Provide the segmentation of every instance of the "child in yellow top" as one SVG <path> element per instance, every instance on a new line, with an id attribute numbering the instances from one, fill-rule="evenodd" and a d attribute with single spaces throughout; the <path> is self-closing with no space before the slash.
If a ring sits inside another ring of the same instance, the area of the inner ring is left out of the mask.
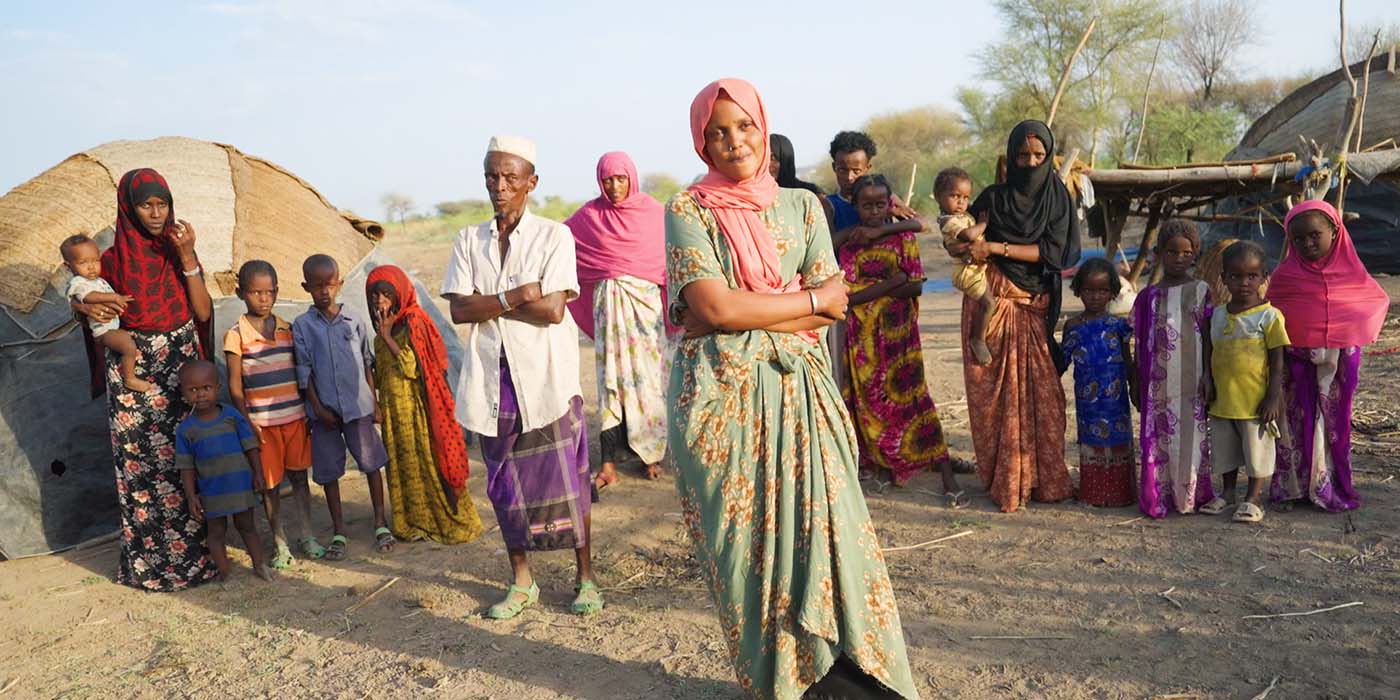
<path id="1" fill-rule="evenodd" d="M 1290 344 L 1283 315 L 1261 296 L 1260 288 L 1267 279 L 1264 249 L 1252 241 L 1237 241 L 1222 254 L 1223 279 L 1232 297 L 1225 309 L 1216 308 L 1210 320 L 1210 331 L 1205 347 L 1205 393 L 1209 408 L 1213 470 L 1222 476 L 1222 494 L 1201 508 L 1201 513 L 1218 514 L 1234 502 L 1239 468 L 1245 469 L 1249 480 L 1247 498 L 1234 513 L 1235 522 L 1257 523 L 1263 519 L 1263 488 L 1273 476 L 1276 458 L 1277 420 L 1283 415 L 1282 390 L 1285 347 Z"/>
<path id="2" fill-rule="evenodd" d="M 981 229 L 975 228 L 976 221 L 966 212 L 972 193 L 972 181 L 970 175 L 961 168 L 951 167 L 940 171 L 935 180 L 934 195 L 940 208 L 938 223 L 945 247 L 957 241 L 970 242 L 981 238 Z M 967 258 L 956 263 L 952 277 L 953 287 L 979 302 L 971 322 L 969 345 L 977 364 L 988 365 L 992 359 L 986 340 L 986 329 L 994 302 L 986 281 L 986 262 L 979 263 Z"/>

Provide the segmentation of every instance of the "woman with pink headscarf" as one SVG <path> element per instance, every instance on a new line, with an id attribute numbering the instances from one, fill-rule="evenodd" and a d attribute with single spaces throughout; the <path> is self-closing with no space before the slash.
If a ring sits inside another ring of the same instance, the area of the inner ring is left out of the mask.
<path id="1" fill-rule="evenodd" d="M 664 208 L 641 189 L 635 165 L 624 152 L 608 152 L 599 159 L 596 170 L 601 196 L 585 204 L 565 222 L 575 237 L 580 296 L 567 306 L 582 331 L 594 340 L 600 406 L 602 467 L 594 482 L 600 490 L 617 481 L 616 464 L 634 454 L 645 464 L 648 479 L 658 479 L 666 446 L 666 410 L 663 379 L 669 355 L 664 312 Z"/>
<path id="2" fill-rule="evenodd" d="M 1324 201 L 1306 201 L 1292 208 L 1284 222 L 1288 251 L 1271 277 L 1267 299 L 1284 315 L 1287 332 L 1293 344 L 1286 349 L 1284 381 L 1290 444 L 1280 443 L 1270 496 L 1273 501 L 1309 500 L 1320 508 L 1333 512 L 1357 508 L 1360 502 L 1351 480 L 1351 416 L 1362 354 L 1360 347 L 1376 341 L 1391 300 L 1361 263 L 1346 228 L 1334 208 Z"/>
<path id="3" fill-rule="evenodd" d="M 816 331 L 845 316 L 847 296 L 819 200 L 810 191 L 780 188 L 769 172 L 769 130 L 763 103 L 752 84 L 728 78 L 706 85 L 690 106 L 693 146 L 709 173 L 670 201 L 666 215 L 667 277 L 671 314 L 686 328 L 671 370 L 669 438 L 686 522 L 718 613 L 738 680 L 748 697 L 794 700 L 809 692 L 819 697 L 916 698 L 893 592 L 858 481 L 855 433 Z"/>

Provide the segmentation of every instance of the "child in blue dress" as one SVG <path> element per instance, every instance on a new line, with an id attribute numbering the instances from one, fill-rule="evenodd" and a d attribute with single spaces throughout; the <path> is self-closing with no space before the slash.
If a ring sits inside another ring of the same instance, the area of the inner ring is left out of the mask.
<path id="1" fill-rule="evenodd" d="M 1131 349 L 1132 328 L 1128 322 L 1107 312 L 1108 304 L 1119 294 L 1121 282 L 1112 264 L 1104 258 L 1091 258 L 1082 265 L 1071 282 L 1071 289 L 1084 305 L 1084 311 L 1066 322 L 1062 336 L 1062 345 L 1074 368 L 1080 471 L 1079 501 L 1095 506 L 1116 507 L 1132 505 L 1135 501 L 1134 461 L 1130 398 L 1136 396 Z"/>

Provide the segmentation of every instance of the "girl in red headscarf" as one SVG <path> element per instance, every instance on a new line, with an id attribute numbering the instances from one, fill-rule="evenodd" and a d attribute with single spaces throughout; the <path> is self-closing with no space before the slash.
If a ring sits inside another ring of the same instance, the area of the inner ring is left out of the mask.
<path id="1" fill-rule="evenodd" d="M 1277 466 L 1272 482 L 1271 497 L 1275 502 L 1308 499 L 1320 508 L 1333 512 L 1357 508 L 1360 502 L 1351 480 L 1351 416 L 1363 346 L 1375 342 L 1389 307 L 1389 297 L 1361 263 L 1346 228 L 1330 203 L 1308 200 L 1292 208 L 1284 222 L 1288 243 L 1286 255 L 1271 277 L 1267 299 L 1283 314 L 1292 345 L 1285 350 L 1284 384 L 1291 445 L 1279 444 Z"/>
<path id="2" fill-rule="evenodd" d="M 393 507 L 392 530 L 397 538 L 410 541 L 426 539 L 450 545 L 472 541 L 482 533 L 482 524 L 465 486 L 468 470 L 468 457 L 462 431 L 455 418 L 455 402 L 447 380 L 448 359 L 443 339 L 428 313 L 418 303 L 413 285 L 401 268 L 388 265 L 375 268 L 366 279 L 366 294 L 376 333 L 374 371 L 383 421 L 382 434 L 389 455 L 388 486 Z"/>

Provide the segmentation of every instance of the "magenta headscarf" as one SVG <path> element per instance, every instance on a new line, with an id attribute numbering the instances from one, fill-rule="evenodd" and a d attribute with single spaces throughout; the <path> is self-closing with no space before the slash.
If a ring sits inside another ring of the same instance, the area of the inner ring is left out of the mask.
<path id="1" fill-rule="evenodd" d="M 653 198 L 642 191 L 635 164 L 624 152 L 616 151 L 603 154 L 595 168 L 601 196 L 588 202 L 565 221 L 575 237 L 580 296 L 567 305 L 579 327 L 591 339 L 594 335 L 593 312 L 593 292 L 598 282 L 626 275 L 663 285 L 662 298 L 665 299 L 664 207 Z M 614 204 L 603 190 L 603 180 L 616 175 L 626 175 L 629 183 L 629 195 L 620 203 Z"/>
<path id="2" fill-rule="evenodd" d="M 1322 212 L 1337 230 L 1332 248 L 1320 261 L 1306 261 L 1290 246 L 1269 280 L 1268 300 L 1283 313 L 1290 340 L 1294 346 L 1306 348 L 1344 348 L 1370 344 L 1376 340 L 1387 313 L 1390 299 L 1359 260 L 1349 234 L 1333 206 L 1323 201 L 1309 200 L 1294 206 L 1284 220 L 1285 237 L 1289 223 L 1301 214 L 1311 211 Z"/>

